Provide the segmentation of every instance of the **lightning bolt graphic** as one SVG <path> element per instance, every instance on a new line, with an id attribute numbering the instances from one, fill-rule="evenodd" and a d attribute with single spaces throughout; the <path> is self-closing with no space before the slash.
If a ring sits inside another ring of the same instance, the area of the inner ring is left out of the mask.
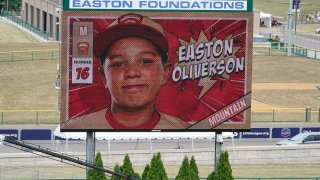
<path id="1" fill-rule="evenodd" d="M 197 99 L 201 99 L 211 88 L 217 84 L 217 80 L 213 80 L 211 75 L 211 77 L 205 77 L 200 79 L 198 83 L 197 87 L 202 87 L 202 89 Z M 213 42 L 217 41 L 217 37 L 213 37 L 211 40 L 208 39 L 203 31 L 200 31 L 197 41 L 192 38 L 190 38 L 190 42 L 184 41 L 185 40 L 179 38 L 180 43 L 183 47 L 183 45 L 187 46 L 193 43 L 196 48 L 200 43 L 205 42 Z M 211 57 L 203 56 L 202 59 L 201 59 L 194 61 L 189 62 L 175 63 L 175 66 L 182 66 L 180 67 L 186 66 L 186 73 L 189 74 L 190 72 L 189 68 L 191 65 L 195 65 L 200 64 L 204 62 L 208 62 L 213 59 L 212 54 Z M 235 56 L 236 52 L 242 47 L 233 47 L 233 54 L 226 56 L 221 55 L 220 57 L 214 59 L 217 61 L 217 65 L 222 59 L 236 58 Z M 182 85 L 178 88 L 179 91 L 183 91 L 186 86 L 186 82 L 184 81 Z M 225 79 L 230 79 L 230 76 L 226 73 L 225 73 L 220 76 L 224 78 Z M 231 40 L 233 35 L 231 34 L 226 38 L 222 41 L 227 40 Z M 192 80 L 194 80 L 194 75 L 193 73 Z"/>

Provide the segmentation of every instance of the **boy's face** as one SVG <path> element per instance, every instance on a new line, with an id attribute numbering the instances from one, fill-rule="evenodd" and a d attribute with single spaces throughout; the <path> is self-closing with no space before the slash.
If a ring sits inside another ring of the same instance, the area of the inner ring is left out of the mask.
<path id="1" fill-rule="evenodd" d="M 104 64 L 104 70 L 106 82 L 106 86 L 111 94 L 112 103 L 123 108 L 127 108 L 128 110 L 143 107 L 149 105 L 153 105 L 161 86 L 165 84 L 169 76 L 170 72 L 168 65 L 163 65 L 162 60 L 158 51 L 154 44 L 142 38 L 134 37 L 128 37 L 116 41 L 112 44 L 107 54 L 107 58 Z"/>

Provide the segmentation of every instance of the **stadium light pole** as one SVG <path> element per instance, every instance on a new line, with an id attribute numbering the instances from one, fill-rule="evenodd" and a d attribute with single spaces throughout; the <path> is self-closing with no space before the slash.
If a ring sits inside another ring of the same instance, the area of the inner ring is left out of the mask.
<path id="1" fill-rule="evenodd" d="M 288 38 L 288 43 L 287 52 L 287 56 L 291 56 L 291 52 L 292 40 L 292 10 L 293 0 L 290 0 L 288 19 L 288 31 L 289 29 Z"/>
<path id="2" fill-rule="evenodd" d="M 58 112 L 60 115 L 60 106 L 61 88 L 61 76 L 60 78 L 61 72 L 60 74 L 61 66 L 61 33 L 62 29 L 61 16 L 63 8 L 62 7 L 62 0 L 59 0 L 58 7 L 56 8 L 56 12 L 58 16 L 58 22 L 56 23 L 58 26 L 58 30 L 56 34 L 59 36 L 57 37 L 58 43 L 58 58 L 57 71 L 57 75 L 55 83 L 55 87 L 58 91 Z"/>

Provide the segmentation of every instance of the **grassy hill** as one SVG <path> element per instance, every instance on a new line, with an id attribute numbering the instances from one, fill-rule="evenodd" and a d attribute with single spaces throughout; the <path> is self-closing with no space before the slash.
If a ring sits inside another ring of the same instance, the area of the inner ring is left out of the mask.
<path id="1" fill-rule="evenodd" d="M 25 50 L 34 50 L 53 49 L 57 49 L 59 45 L 55 42 L 40 42 L 35 39 L 34 38 L 18 28 L 0 19 L 0 52 L 22 51 Z"/>
<path id="2" fill-rule="evenodd" d="M 253 0 L 253 5 L 255 10 L 261 11 L 264 12 L 271 14 L 274 16 L 278 16 L 286 18 L 288 13 L 289 7 L 289 0 Z M 308 14 L 316 11 L 320 11 L 320 1 L 318 0 L 302 0 L 301 3 L 301 16 L 304 16 Z"/>

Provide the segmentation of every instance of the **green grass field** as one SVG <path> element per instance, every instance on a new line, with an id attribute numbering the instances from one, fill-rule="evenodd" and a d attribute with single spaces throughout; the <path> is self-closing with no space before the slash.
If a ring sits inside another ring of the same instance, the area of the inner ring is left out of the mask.
<path id="1" fill-rule="evenodd" d="M 253 83 L 312 83 L 320 83 L 319 72 L 320 65 L 320 61 L 302 57 L 273 56 L 253 56 Z"/>

